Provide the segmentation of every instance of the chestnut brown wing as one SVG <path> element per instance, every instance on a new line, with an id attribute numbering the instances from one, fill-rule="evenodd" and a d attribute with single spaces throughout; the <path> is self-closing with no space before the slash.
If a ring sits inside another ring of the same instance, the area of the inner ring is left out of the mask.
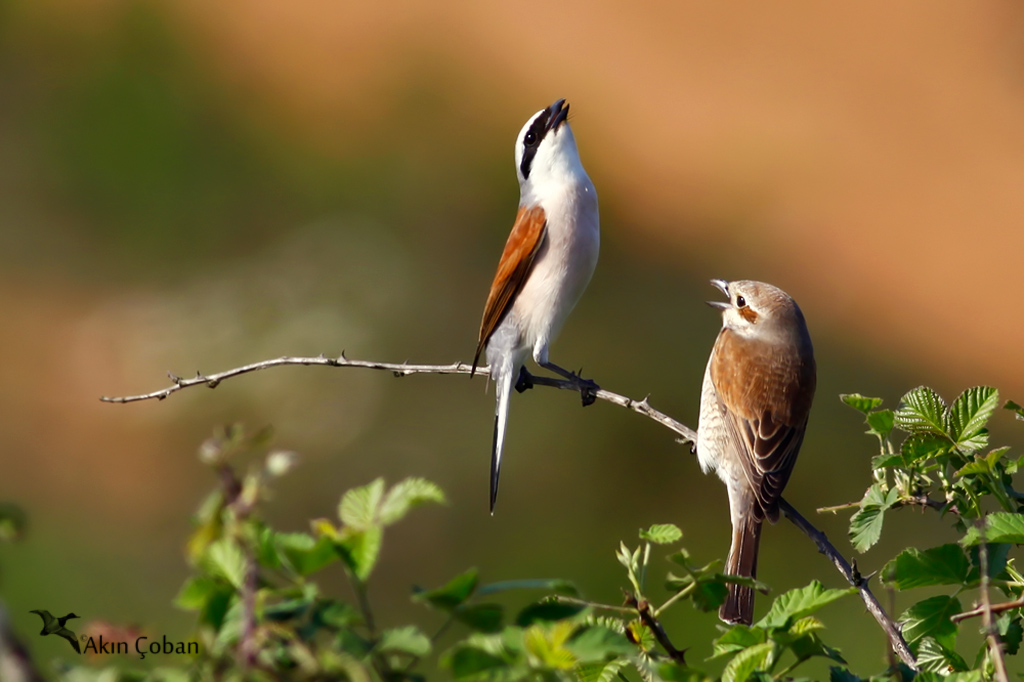
<path id="1" fill-rule="evenodd" d="M 769 345 L 741 337 L 724 329 L 716 344 L 715 361 L 712 366 L 712 379 L 725 416 L 724 420 L 731 452 L 727 456 L 737 457 L 756 500 L 760 517 L 775 520 L 778 516 L 777 503 L 790 476 L 803 440 L 815 387 L 815 372 L 812 359 L 809 364 L 794 353 L 782 351 Z"/>
<path id="2" fill-rule="evenodd" d="M 525 283 L 533 264 L 546 236 L 547 228 L 545 212 L 540 206 L 531 208 L 521 207 L 505 247 L 485 305 L 473 367 L 475 369 L 486 342 L 505 316 Z"/>

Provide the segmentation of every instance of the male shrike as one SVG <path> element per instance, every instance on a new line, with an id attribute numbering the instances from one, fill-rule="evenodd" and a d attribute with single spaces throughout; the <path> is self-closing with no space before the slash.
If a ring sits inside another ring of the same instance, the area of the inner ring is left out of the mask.
<path id="1" fill-rule="evenodd" d="M 703 381 L 696 452 L 703 471 L 715 470 L 727 486 L 733 533 L 726 573 L 755 578 L 762 522 L 766 519 L 774 523 L 779 517 L 778 501 L 789 478 L 804 437 L 816 385 L 816 368 L 811 340 L 800 308 L 790 296 L 776 287 L 760 282 L 711 280 L 730 300 L 708 304 L 722 311 L 723 325 L 712 351 Z M 731 585 L 719 615 L 724 622 L 750 624 L 753 617 L 754 593 L 751 587 Z"/>
<path id="2" fill-rule="evenodd" d="M 514 150 L 521 195 L 517 217 L 506 244 L 485 304 L 473 369 L 484 351 L 496 386 L 496 409 L 490 477 L 490 512 L 494 512 L 511 393 L 530 353 L 537 364 L 577 384 L 586 402 L 597 386 L 550 362 L 549 349 L 592 277 L 599 254 L 599 213 L 595 188 L 580 162 L 575 140 L 567 119 L 570 106 L 562 99 L 535 114 L 519 132 Z"/>

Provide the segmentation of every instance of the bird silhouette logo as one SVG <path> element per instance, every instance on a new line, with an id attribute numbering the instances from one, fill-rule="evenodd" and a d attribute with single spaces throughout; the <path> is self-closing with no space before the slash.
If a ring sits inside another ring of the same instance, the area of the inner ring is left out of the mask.
<path id="1" fill-rule="evenodd" d="M 67 640 L 78 654 L 82 653 L 76 634 L 65 626 L 66 622 L 71 619 L 80 618 L 75 613 L 69 613 L 63 617 L 55 617 L 45 610 L 33 610 L 29 612 L 39 615 L 43 622 L 43 628 L 39 634 L 44 636 L 53 634 L 61 637 Z"/>

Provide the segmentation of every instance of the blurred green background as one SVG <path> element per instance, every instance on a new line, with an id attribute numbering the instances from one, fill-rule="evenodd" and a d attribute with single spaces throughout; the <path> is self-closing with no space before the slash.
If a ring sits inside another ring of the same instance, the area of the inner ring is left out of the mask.
<path id="1" fill-rule="evenodd" d="M 0 481 L 0 498 L 23 505 L 32 520 L 25 542 L 0 548 L 0 594 L 39 661 L 67 656 L 63 642 L 37 638 L 36 609 L 63 610 L 185 638 L 193 618 L 170 604 L 188 569 L 182 556 L 189 515 L 214 482 L 193 453 L 218 423 L 273 424 L 278 446 L 300 452 L 303 464 L 281 482 L 267 515 L 283 529 L 304 529 L 309 518 L 334 515 L 341 492 L 376 477 L 426 476 L 448 491 L 451 507 L 418 512 L 388 536 L 371 593 L 385 623 L 432 619 L 407 602 L 410 585 L 437 585 L 473 564 L 485 579 L 570 577 L 592 598 L 617 603 L 624 578 L 612 551 L 652 522 L 676 522 L 697 559 L 724 557 L 729 541 L 725 491 L 664 428 L 606 403 L 581 410 L 574 394 L 539 389 L 514 398 L 498 513 L 486 514 L 493 403 L 481 380 L 289 367 L 231 380 L 212 392 L 194 388 L 162 402 L 109 406 L 96 398 L 162 388 L 166 371 L 209 373 L 284 354 L 441 363 L 472 359 L 481 307 L 518 201 L 511 149 L 522 122 L 559 96 L 570 100 L 580 153 L 602 201 L 602 253 L 594 280 L 552 352 L 552 359 L 695 426 L 701 378 L 720 320 L 702 302 L 717 295 L 708 277 L 765 279 L 785 288 L 802 304 L 815 341 L 820 383 L 808 439 L 786 496 L 849 553 L 845 515 L 818 517 L 813 508 L 858 499 L 867 485 L 873 442 L 836 394 L 857 391 L 894 401 L 908 389 L 926 381 L 950 399 L 969 384 L 990 383 L 1020 401 L 1024 392 L 1020 352 L 1024 193 L 1024 10 L 1012 3 L 839 7 L 582 3 L 395 3 L 380 7 L 312 0 L 292 3 L 0 0 Z M 759 577 L 780 592 L 815 578 L 838 587 L 838 574 L 801 534 L 785 522 L 765 532 Z M 831 637 L 861 674 L 883 667 L 884 637 L 852 598 L 823 613 Z M 936 519 L 907 511 L 891 516 L 882 542 L 858 563 L 869 573 L 908 544 L 924 547 L 951 537 Z M 668 631 L 699 660 L 709 654 L 716 618 L 681 608 L 666 617 Z M 1001 413 L 992 442 L 1024 445 L 1023 431 Z M 328 587 L 348 590 L 337 573 Z"/>

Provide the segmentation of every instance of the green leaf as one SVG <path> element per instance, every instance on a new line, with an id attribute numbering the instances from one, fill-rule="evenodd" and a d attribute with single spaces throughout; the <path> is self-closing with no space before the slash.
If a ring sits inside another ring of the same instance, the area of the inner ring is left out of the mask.
<path id="1" fill-rule="evenodd" d="M 552 601 L 542 601 L 529 605 L 521 610 L 515 621 L 517 626 L 526 627 L 536 622 L 551 622 L 558 621 L 573 617 L 588 608 L 582 605 Z"/>
<path id="2" fill-rule="evenodd" d="M 203 557 L 203 564 L 207 571 L 213 575 L 224 579 L 236 589 L 240 589 L 244 581 L 246 570 L 246 558 L 240 546 L 230 538 L 222 538 L 209 545 Z"/>
<path id="3" fill-rule="evenodd" d="M 657 668 L 658 677 L 665 682 L 704 682 L 709 679 L 707 676 L 700 671 L 672 662 L 661 663 Z"/>
<path id="4" fill-rule="evenodd" d="M 887 409 L 874 412 L 867 415 L 866 420 L 869 427 L 868 433 L 875 435 L 881 440 L 888 438 L 894 427 L 895 416 L 893 411 Z"/>
<path id="5" fill-rule="evenodd" d="M 4 502 L 0 502 L 0 541 L 14 542 L 21 539 L 27 527 L 27 516 L 23 510 L 18 506 L 12 503 Z"/>
<path id="6" fill-rule="evenodd" d="M 1024 638 L 1024 628 L 1022 628 L 1021 619 L 1020 615 L 1015 616 L 1009 613 L 1004 613 L 995 623 L 997 628 L 1006 653 L 1010 655 L 1015 655 L 1019 652 L 1022 641 Z"/>
<path id="7" fill-rule="evenodd" d="M 345 493 L 339 505 L 339 517 L 343 523 L 358 530 L 365 530 L 376 525 L 378 512 L 384 493 L 385 483 L 383 478 L 379 478 L 366 485 L 352 489 Z"/>
<path id="8" fill-rule="evenodd" d="M 445 662 L 450 669 L 455 680 L 467 680 L 484 679 L 497 670 L 509 667 L 505 660 L 486 651 L 472 646 L 459 646 L 450 655 L 446 657 Z"/>
<path id="9" fill-rule="evenodd" d="M 905 439 L 901 446 L 901 454 L 904 464 L 908 466 L 921 461 L 933 458 L 937 458 L 948 453 L 952 446 L 947 437 L 931 433 L 916 433 Z"/>
<path id="10" fill-rule="evenodd" d="M 867 490 L 858 510 L 851 518 L 849 534 L 851 542 L 856 549 L 862 553 L 866 551 L 877 542 L 880 537 L 884 520 L 884 512 L 892 506 L 898 498 L 898 491 L 894 488 L 886 493 L 882 492 L 880 484 L 876 483 Z"/>
<path id="11" fill-rule="evenodd" d="M 917 661 L 922 671 L 939 673 L 945 675 L 951 672 L 963 672 L 969 670 L 966 662 L 954 651 L 944 646 L 932 637 L 925 637 L 920 642 L 917 648 Z"/>
<path id="12" fill-rule="evenodd" d="M 589 662 L 605 660 L 612 657 L 625 656 L 636 653 L 637 649 L 623 634 L 599 625 L 591 625 L 578 630 L 566 644 L 569 649 L 580 662 Z"/>
<path id="13" fill-rule="evenodd" d="M 705 612 L 716 610 L 724 603 L 728 593 L 728 587 L 724 582 L 712 581 L 700 581 L 690 596 L 694 607 L 699 610 Z"/>
<path id="14" fill-rule="evenodd" d="M 279 553 L 299 575 L 306 576 L 323 568 L 339 558 L 333 542 L 325 537 L 315 538 L 307 533 L 275 533 L 274 538 L 276 547 Z"/>
<path id="15" fill-rule="evenodd" d="M 383 533 L 381 527 L 370 527 L 362 530 L 347 526 L 342 529 L 338 540 L 333 543 L 345 564 L 355 577 L 362 581 L 367 580 L 376 564 L 382 543 Z"/>
<path id="16" fill-rule="evenodd" d="M 604 662 L 584 663 L 579 664 L 574 670 L 577 682 L 611 682 L 617 679 L 621 670 L 631 662 L 623 657 Z M 663 679 L 677 679 L 661 677 Z"/>
<path id="17" fill-rule="evenodd" d="M 985 426 L 998 406 L 999 398 L 997 389 L 987 386 L 979 386 L 966 389 L 954 402 L 949 411 L 949 435 L 959 447 L 967 449 L 979 449 L 987 445 L 988 433 Z"/>
<path id="18" fill-rule="evenodd" d="M 857 592 L 856 588 L 834 589 L 827 589 L 819 582 L 815 580 L 805 587 L 788 591 L 775 599 L 768 613 L 756 625 L 763 628 L 787 628 L 791 622 L 814 612 L 826 605 L 846 596 Z"/>
<path id="19" fill-rule="evenodd" d="M 175 599 L 175 605 L 183 610 L 196 611 L 202 610 L 210 600 L 227 589 L 223 583 L 211 577 L 203 576 L 193 576 L 188 579 L 182 587 Z"/>
<path id="20" fill-rule="evenodd" d="M 413 596 L 414 600 L 427 603 L 435 608 L 445 611 L 451 611 L 466 601 L 472 594 L 477 585 L 478 577 L 477 569 L 472 568 L 457 576 L 444 586 L 431 590 L 424 590 L 416 592 Z"/>
<path id="21" fill-rule="evenodd" d="M 1010 410 L 1015 412 L 1017 420 L 1024 420 L 1024 407 L 1017 403 L 1009 399 L 1004 405 L 1004 409 Z"/>
<path id="22" fill-rule="evenodd" d="M 895 413 L 895 425 L 901 429 L 910 433 L 934 433 L 943 435 L 947 434 L 946 404 L 938 394 L 930 388 L 922 386 L 913 389 L 903 396 L 900 407 Z"/>
<path id="23" fill-rule="evenodd" d="M 380 641 L 377 647 L 380 651 L 404 653 L 416 657 L 422 657 L 428 655 L 431 650 L 431 640 L 415 626 L 406 626 L 398 628 L 387 629 L 382 633 Z"/>
<path id="24" fill-rule="evenodd" d="M 868 681 L 852 673 L 847 669 L 836 666 L 832 666 L 830 669 L 829 682 L 868 682 Z"/>
<path id="25" fill-rule="evenodd" d="M 464 605 L 458 608 L 454 612 L 456 619 L 477 631 L 487 633 L 501 632 L 504 609 L 500 604 L 476 604 L 470 606 Z"/>
<path id="26" fill-rule="evenodd" d="M 769 659 L 773 657 L 775 645 L 772 641 L 752 646 L 738 653 L 726 666 L 722 675 L 722 682 L 745 682 L 756 670 L 766 668 Z"/>
<path id="27" fill-rule="evenodd" d="M 954 597 L 941 595 L 917 602 L 901 615 L 899 620 L 903 625 L 903 633 L 906 640 L 912 647 L 926 637 L 932 637 L 940 644 L 948 649 L 954 649 L 957 631 L 957 627 L 949 618 L 962 611 L 960 601 Z"/>
<path id="28" fill-rule="evenodd" d="M 570 581 L 558 579 L 523 579 L 498 582 L 482 586 L 475 592 L 479 596 L 485 596 L 511 590 L 543 590 L 562 595 L 575 597 L 579 595 L 577 587 Z"/>
<path id="29" fill-rule="evenodd" d="M 1024 544 L 1024 515 L 1015 513 L 1003 512 L 997 512 L 986 515 L 985 542 L 994 544 L 999 543 Z M 979 528 L 975 526 L 970 526 L 960 544 L 967 546 L 975 545 L 981 543 L 981 534 Z"/>
<path id="30" fill-rule="evenodd" d="M 654 524 L 646 531 L 640 530 L 640 539 L 659 544 L 670 544 L 676 542 L 682 538 L 682 531 L 676 526 L 672 524 Z"/>
<path id="31" fill-rule="evenodd" d="M 830 659 L 839 663 L 848 663 L 842 656 L 839 650 L 825 644 L 817 635 L 812 633 L 799 637 L 790 643 L 789 647 L 799 661 L 804 661 L 814 657 L 822 657 Z"/>
<path id="32" fill-rule="evenodd" d="M 765 642 L 767 638 L 766 632 L 761 629 L 756 629 L 743 625 L 734 625 L 721 636 L 713 642 L 713 653 L 709 660 L 724 655 L 734 653 Z"/>
<path id="33" fill-rule="evenodd" d="M 960 585 L 966 581 L 970 572 L 970 563 L 962 548 L 956 544 L 948 544 L 922 551 L 912 548 L 906 549 L 884 567 L 882 573 L 885 584 L 901 590 L 937 585 Z"/>
<path id="34" fill-rule="evenodd" d="M 444 493 L 437 485 L 422 478 L 411 477 L 403 480 L 391 488 L 381 503 L 378 514 L 380 521 L 387 526 L 398 521 L 406 515 L 410 509 L 429 503 L 446 504 L 446 499 Z"/>
<path id="35" fill-rule="evenodd" d="M 883 401 L 881 398 L 871 397 L 866 397 L 858 393 L 851 394 L 840 394 L 840 399 L 846 404 L 856 410 L 861 412 L 866 415 L 873 410 L 881 405 Z"/>

